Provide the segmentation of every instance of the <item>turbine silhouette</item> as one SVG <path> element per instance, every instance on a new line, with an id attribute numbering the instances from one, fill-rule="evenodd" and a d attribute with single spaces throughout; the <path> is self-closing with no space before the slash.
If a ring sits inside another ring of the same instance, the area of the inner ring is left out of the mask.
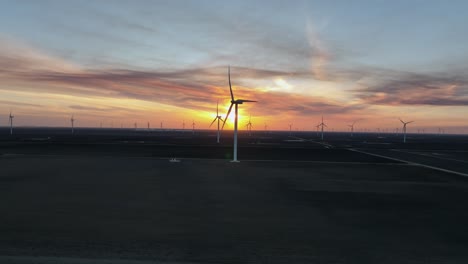
<path id="1" fill-rule="evenodd" d="M 209 127 L 211 127 L 216 120 L 217 120 L 217 143 L 219 143 L 220 137 L 220 121 L 223 122 L 223 120 L 221 116 L 219 114 L 219 100 L 217 103 L 217 109 L 216 116 L 212 122 Z"/>
<path id="2" fill-rule="evenodd" d="M 403 125 L 403 143 L 406 143 L 406 128 L 407 124 L 414 122 L 415 121 L 411 121 L 405 122 L 401 119 L 399 118 L 400 121 Z"/>
<path id="3" fill-rule="evenodd" d="M 74 123 L 76 120 L 75 121 L 74 116 L 73 114 L 70 120 L 71 122 L 71 131 L 73 135 L 74 133 Z"/>
<path id="4" fill-rule="evenodd" d="M 251 120 L 251 115 L 249 115 L 249 121 L 246 125 L 246 127 L 249 132 L 249 136 L 251 136 L 252 125 Z"/>
<path id="5" fill-rule="evenodd" d="M 229 116 L 233 106 L 235 106 L 235 110 L 234 129 L 234 143 L 233 158 L 232 162 L 238 162 L 237 157 L 237 144 L 238 124 L 238 105 L 242 104 L 246 102 L 257 102 L 257 101 L 241 99 L 235 99 L 233 93 L 230 76 L 230 67 L 228 67 L 228 76 L 229 84 L 231 99 L 231 104 L 224 120 L 222 129 L 223 128 L 228 117 Z"/>
<path id="6" fill-rule="evenodd" d="M 352 124 L 348 125 L 350 127 L 351 131 L 351 137 L 353 137 L 354 127 L 355 123 L 359 120 L 355 120 Z"/>
<path id="7" fill-rule="evenodd" d="M 13 133 L 13 120 L 14 116 L 12 115 L 11 110 L 9 115 L 10 131 L 10 135 L 14 134 Z"/>
<path id="8" fill-rule="evenodd" d="M 317 125 L 317 127 L 321 127 L 321 139 L 323 142 L 324 134 L 324 127 L 328 127 L 327 126 L 324 122 L 323 120 L 323 116 L 322 115 L 322 120 L 320 124 Z"/>

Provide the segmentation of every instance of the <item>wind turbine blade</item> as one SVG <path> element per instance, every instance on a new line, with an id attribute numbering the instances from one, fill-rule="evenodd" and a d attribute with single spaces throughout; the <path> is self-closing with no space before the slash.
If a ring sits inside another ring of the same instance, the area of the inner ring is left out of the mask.
<path id="1" fill-rule="evenodd" d="M 234 98 L 231 84 L 230 75 L 230 66 L 228 66 L 228 73 L 229 85 L 231 97 L 232 101 L 234 101 Z"/>
<path id="2" fill-rule="evenodd" d="M 219 99 L 217 102 L 217 112 L 216 116 L 218 117 L 219 115 Z"/>
<path id="3" fill-rule="evenodd" d="M 399 118 L 397 119 L 399 119 L 401 123 L 405 124 L 405 122 Z"/>
<path id="4" fill-rule="evenodd" d="M 223 122 L 223 126 L 222 126 L 221 130 L 224 128 L 226 121 L 228 118 L 234 104 L 232 102 L 231 104 L 225 118 Z"/>
<path id="5" fill-rule="evenodd" d="M 209 129 L 217 119 L 219 117 L 215 117 L 211 124 L 210 123 Z"/>
<path id="6" fill-rule="evenodd" d="M 410 121 L 408 122 L 405 123 L 408 124 L 413 122 L 415 121 Z"/>
<path id="7" fill-rule="evenodd" d="M 246 100 L 240 99 L 236 101 L 243 103 L 244 102 L 256 102 L 258 101 L 250 100 Z"/>

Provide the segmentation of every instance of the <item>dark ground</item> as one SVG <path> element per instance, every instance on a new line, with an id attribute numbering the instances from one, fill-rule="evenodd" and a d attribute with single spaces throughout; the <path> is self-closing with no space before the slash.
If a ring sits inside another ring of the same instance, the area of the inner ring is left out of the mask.
<path id="1" fill-rule="evenodd" d="M 296 133 L 290 138 L 287 133 L 257 133 L 250 137 L 244 134 L 240 140 L 239 163 L 228 162 L 232 148 L 226 133 L 221 147 L 216 144 L 213 132 L 184 133 L 176 131 L 159 132 L 106 130 L 80 130 L 72 137 L 67 130 L 18 129 L 13 137 L 5 135 L 7 131 L 0 129 L 0 196 L 0 263 L 118 263 L 117 259 L 150 263 L 268 263 L 468 263 L 468 181 L 461 175 L 420 166 L 425 165 L 467 173 L 467 136 L 410 135 L 407 144 L 400 143 L 401 138 L 394 135 L 371 135 L 327 134 L 324 142 L 319 141 L 316 133 Z M 365 153 L 387 156 L 404 160 L 399 162 Z M 179 163 L 168 163 L 168 157 L 181 158 Z"/>

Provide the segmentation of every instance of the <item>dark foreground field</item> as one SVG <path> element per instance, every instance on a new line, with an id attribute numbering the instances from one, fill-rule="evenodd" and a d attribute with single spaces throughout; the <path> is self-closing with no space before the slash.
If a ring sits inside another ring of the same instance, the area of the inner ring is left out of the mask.
<path id="1" fill-rule="evenodd" d="M 197 158 L 183 158 L 177 163 L 171 163 L 158 148 L 163 145 L 170 151 L 172 142 L 158 142 L 159 137 L 152 138 L 153 143 L 112 143 L 85 139 L 78 145 L 75 140 L 55 138 L 55 142 L 29 141 L 27 136 L 1 142 L 0 161 L 0 263 L 272 263 L 468 263 L 468 181 L 461 175 L 430 168 L 414 163 L 383 158 L 390 153 L 409 160 L 414 153 L 426 153 L 432 158 L 449 153 L 441 159 L 460 160 L 462 173 L 465 152 L 449 147 L 443 149 L 406 147 L 398 149 L 362 147 L 364 140 L 337 139 L 332 142 L 307 141 L 297 142 L 286 136 L 263 137 L 263 143 L 248 147 L 249 140 L 243 141 L 243 156 L 253 158 L 237 163 L 228 162 L 229 158 L 209 159 L 202 155 Z M 192 144 L 190 148 L 187 143 L 175 145 L 184 149 L 183 153 L 211 153 L 207 144 Z M 364 153 L 377 154 L 382 158 Z"/>

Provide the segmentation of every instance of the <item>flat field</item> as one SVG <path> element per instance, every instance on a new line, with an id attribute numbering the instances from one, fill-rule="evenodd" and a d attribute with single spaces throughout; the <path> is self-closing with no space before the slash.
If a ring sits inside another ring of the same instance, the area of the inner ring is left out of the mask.
<path id="1" fill-rule="evenodd" d="M 0 263 L 299 263 L 468 263 L 468 180 L 462 175 L 465 171 L 463 147 L 438 149 L 408 145 L 397 148 L 394 141 L 391 148 L 365 147 L 362 139 L 337 139 L 323 142 L 312 136 L 302 135 L 295 139 L 287 135 L 276 135 L 254 139 L 243 138 L 239 152 L 240 163 L 229 162 L 229 156 L 217 155 L 230 153 L 229 143 L 218 145 L 210 143 L 211 134 L 198 139 L 204 144 L 177 142 L 177 135 L 162 141 L 160 137 L 96 140 L 91 135 L 83 139 L 63 139 L 53 136 L 45 141 L 38 135 L 3 139 L 0 143 Z M 444 167 L 443 159 L 461 160 L 455 174 Z M 431 169 L 426 158 L 438 160 L 442 165 Z M 177 156 L 181 162 L 168 162 L 171 156 Z M 166 154 L 171 151 L 178 151 L 179 155 Z M 413 156 L 422 158 L 416 161 Z"/>

